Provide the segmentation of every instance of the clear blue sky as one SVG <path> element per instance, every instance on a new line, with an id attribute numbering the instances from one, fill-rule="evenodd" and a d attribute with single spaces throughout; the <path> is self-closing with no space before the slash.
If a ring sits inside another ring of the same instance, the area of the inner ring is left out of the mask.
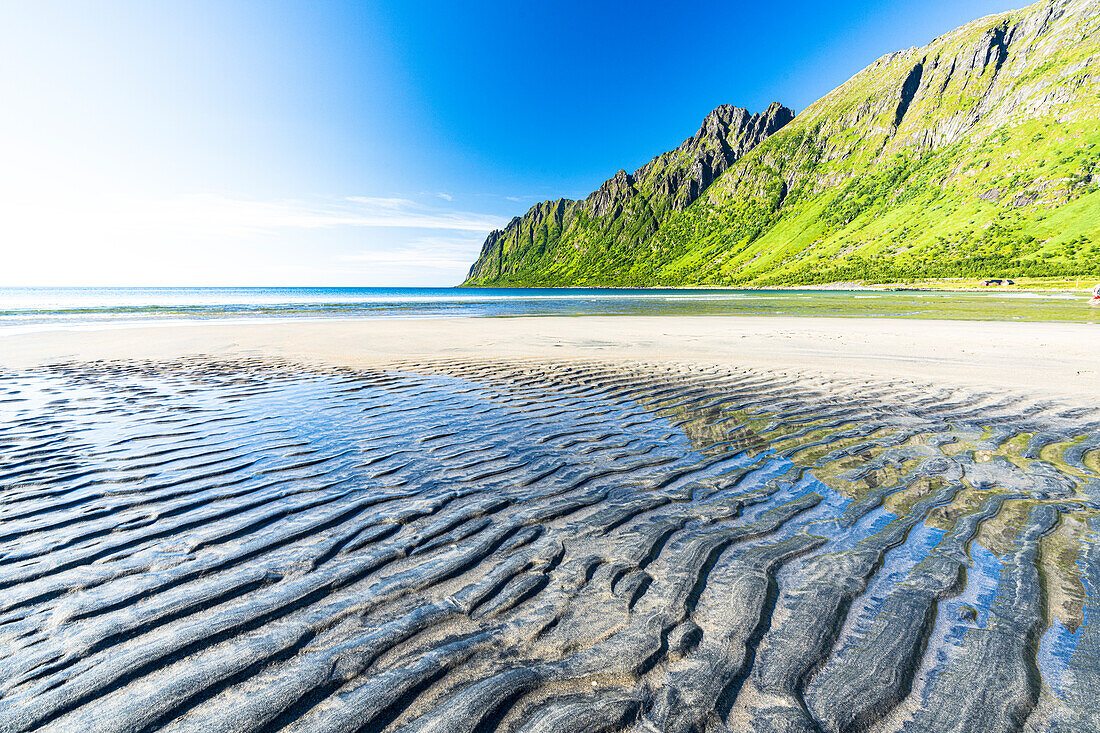
<path id="1" fill-rule="evenodd" d="M 757 111 L 776 100 L 799 111 L 882 54 L 917 45 L 975 18 L 1019 6 L 1009 0 L 793 0 L 784 3 L 554 2 L 351 2 L 27 0 L 0 4 L 0 258 L 0 285 L 108 284 L 285 285 L 444 285 L 459 282 L 486 232 L 543 199 L 584 196 L 620 168 L 631 170 L 691 135 L 709 110 L 725 102 Z"/>

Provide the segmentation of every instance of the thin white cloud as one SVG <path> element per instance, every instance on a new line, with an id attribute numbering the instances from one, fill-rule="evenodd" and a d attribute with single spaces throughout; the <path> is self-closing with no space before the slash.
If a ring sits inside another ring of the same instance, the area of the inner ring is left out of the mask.
<path id="1" fill-rule="evenodd" d="M 444 192 L 440 192 L 436 194 L 437 197 L 447 201 L 453 201 L 453 196 Z"/>
<path id="2" fill-rule="evenodd" d="M 425 237 L 411 241 L 400 246 L 383 249 L 364 250 L 339 256 L 338 261 L 368 267 L 414 266 L 412 267 L 465 272 L 476 258 L 482 244 L 482 238 L 455 237 Z"/>
<path id="3" fill-rule="evenodd" d="M 178 208 L 191 221 L 205 221 L 219 226 L 249 229 L 296 228 L 325 228 L 342 226 L 363 227 L 387 227 L 486 232 L 507 224 L 503 218 L 474 212 L 446 211 L 422 205 L 410 200 L 397 198 L 350 197 L 338 202 L 310 203 L 295 201 L 266 202 L 205 196 L 196 196 L 166 202 L 160 213 L 171 216 L 171 209 Z"/>
<path id="4" fill-rule="evenodd" d="M 0 185 L 0 285 L 61 284 L 266 284 L 274 282 L 373 282 L 457 282 L 473 260 L 487 231 L 506 225 L 505 219 L 483 213 L 445 210 L 401 198 L 348 197 L 339 199 L 285 200 L 258 200 L 206 194 L 156 198 L 100 192 L 91 188 L 45 191 Z M 354 253 L 372 247 L 381 253 L 341 262 L 334 250 Z M 424 239 L 425 231 L 440 231 L 440 241 Z M 325 271 L 318 269 L 340 262 L 340 269 Z M 416 275 L 417 267 L 426 273 L 423 280 Z"/>
<path id="5" fill-rule="evenodd" d="M 156 199 L 86 195 L 65 200 L 37 198 L 20 202 L 14 191 L 0 206 L 3 211 L 6 230 L 11 234 L 21 223 L 24 234 L 44 233 L 60 225 L 73 225 L 73 233 L 113 235 L 123 231 L 168 232 L 198 232 L 204 235 L 297 228 L 302 229 L 362 227 L 433 229 L 486 233 L 508 223 L 501 217 L 473 212 L 442 210 L 422 205 L 408 199 L 359 197 L 308 202 L 299 200 L 262 201 L 205 194 Z"/>
<path id="6" fill-rule="evenodd" d="M 346 200 L 384 209 L 399 210 L 416 206 L 415 202 L 407 199 L 399 198 L 369 197 L 353 196 L 346 199 Z"/>

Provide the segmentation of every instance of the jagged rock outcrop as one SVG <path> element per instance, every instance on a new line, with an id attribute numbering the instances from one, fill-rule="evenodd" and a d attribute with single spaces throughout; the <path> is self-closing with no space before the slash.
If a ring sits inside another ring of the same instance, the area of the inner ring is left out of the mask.
<path id="1" fill-rule="evenodd" d="M 732 164 L 794 119 L 792 110 L 774 102 L 764 113 L 754 115 L 742 108 L 723 105 L 708 114 L 696 135 L 684 141 L 677 149 L 661 155 L 638 170 L 632 178 L 643 182 L 651 199 L 658 201 L 668 201 L 673 210 L 683 210 L 696 200 L 711 183 Z"/>
<path id="2" fill-rule="evenodd" d="M 883 56 L 798 115 L 776 104 L 759 116 L 731 107 L 716 108 L 693 138 L 629 175 L 621 171 L 584 202 L 563 202 L 560 218 L 547 221 L 544 203 L 489 237 L 467 284 L 578 285 L 780 284 L 868 279 L 883 281 L 922 277 L 1100 275 L 1100 62 L 1100 0 L 1044 0 L 1026 8 L 976 20 L 925 45 Z"/>

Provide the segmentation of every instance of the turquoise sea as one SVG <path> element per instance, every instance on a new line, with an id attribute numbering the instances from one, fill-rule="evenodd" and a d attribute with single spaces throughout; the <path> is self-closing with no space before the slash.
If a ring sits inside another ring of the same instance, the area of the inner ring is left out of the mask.
<path id="1" fill-rule="evenodd" d="M 142 322 L 175 322 L 201 319 L 232 320 L 263 318 L 401 318 L 608 315 L 763 315 L 1041 321 L 1090 323 L 1100 321 L 1100 308 L 1089 307 L 1085 294 L 994 290 L 974 292 L 689 289 L 331 288 L 296 288 L 0 288 L 0 331 L 31 330 L 58 327 L 99 327 Z"/>

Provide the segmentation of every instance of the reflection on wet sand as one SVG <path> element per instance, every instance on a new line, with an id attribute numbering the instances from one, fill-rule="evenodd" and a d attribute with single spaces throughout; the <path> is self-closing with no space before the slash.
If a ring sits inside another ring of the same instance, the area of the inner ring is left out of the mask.
<path id="1" fill-rule="evenodd" d="M 0 375 L 0 730 L 305 730 L 696 731 L 1095 730 L 1100 724 L 1100 638 L 1095 627 L 1100 558 L 1095 540 L 1100 506 L 1100 410 L 896 382 L 847 381 L 722 368 L 638 364 L 441 361 L 393 364 L 385 368 L 321 370 L 268 361 L 67 364 Z"/>

